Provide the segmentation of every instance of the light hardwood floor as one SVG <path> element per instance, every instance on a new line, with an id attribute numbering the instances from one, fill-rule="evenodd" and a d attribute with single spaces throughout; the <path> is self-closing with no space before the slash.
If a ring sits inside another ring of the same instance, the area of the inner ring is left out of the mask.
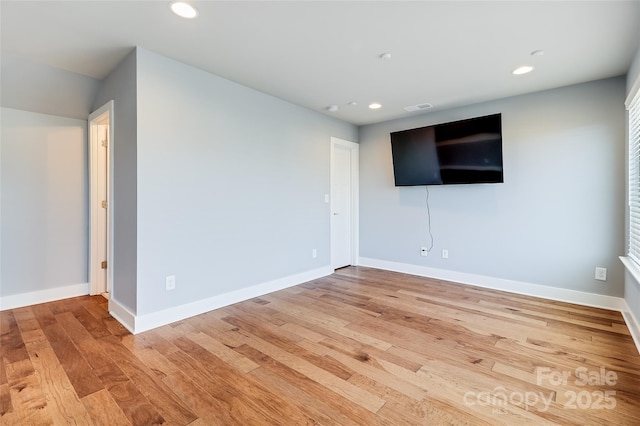
<path id="1" fill-rule="evenodd" d="M 134 336 L 108 315 L 104 298 L 88 296 L 1 312 L 0 416 L 1 425 L 133 425 L 162 424 L 183 425 L 524 425 L 640 425 L 640 358 L 620 313 L 360 267 L 348 267 L 333 275 Z"/>

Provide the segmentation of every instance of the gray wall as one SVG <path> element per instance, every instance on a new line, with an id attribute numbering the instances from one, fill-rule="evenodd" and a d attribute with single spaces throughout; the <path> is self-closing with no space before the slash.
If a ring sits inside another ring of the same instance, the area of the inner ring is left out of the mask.
<path id="1" fill-rule="evenodd" d="M 135 314 L 137 299 L 137 173 L 137 149 L 136 144 L 137 130 L 136 81 L 136 53 L 134 49 L 102 83 L 91 110 L 95 110 L 114 99 L 113 137 L 112 146 L 112 197 L 111 213 L 113 217 L 113 257 L 111 261 L 113 284 L 111 291 L 112 298 Z"/>
<path id="2" fill-rule="evenodd" d="M 93 91 L 97 94 L 91 104 L 83 103 L 90 90 L 78 89 L 72 113 L 61 106 L 52 113 L 83 116 L 84 121 L 2 109 L 2 251 L 2 296 L 87 282 L 88 206 L 86 114 L 114 99 L 113 184 L 114 245 L 112 298 L 135 314 L 146 314 L 329 265 L 329 211 L 323 195 L 329 192 L 329 152 L 331 136 L 357 141 L 357 127 L 278 99 L 139 48 L 131 54 Z M 47 100 L 26 100 L 21 107 L 39 110 L 54 107 Z M 177 276 L 177 290 L 165 292 L 165 275 Z M 59 130 L 70 123 L 77 127 L 72 138 Z M 60 70 L 49 70 L 54 81 Z M 318 257 L 313 260 L 310 250 L 317 249 Z M 55 84 L 47 77 L 49 90 Z M 52 150 L 58 145 L 66 150 Z"/>
<path id="3" fill-rule="evenodd" d="M 615 78 L 510 98 L 362 127 L 360 131 L 361 180 L 360 193 L 360 253 L 362 257 L 424 266 L 524 282 L 617 296 L 623 295 L 623 270 L 617 257 L 624 252 L 624 154 L 625 129 L 623 104 L 625 83 L 624 78 Z M 502 112 L 504 169 L 505 184 L 430 186 L 430 207 L 434 248 L 429 257 L 420 257 L 420 247 L 428 244 L 424 187 L 394 188 L 389 132 L 489 114 Z M 596 265 L 608 268 L 608 282 L 593 280 Z M 441 259 L 441 249 L 449 249 L 449 259 Z"/>
<path id="4" fill-rule="evenodd" d="M 91 110 L 91 105 L 101 81 L 89 77 L 39 63 L 32 62 L 10 54 L 3 53 L 1 59 L 1 75 L 0 84 L 2 96 L 1 101 L 3 107 L 59 116 L 86 120 Z"/>
<path id="5" fill-rule="evenodd" d="M 264 94 L 143 49 L 137 49 L 137 96 L 137 314 L 141 315 L 329 265 L 329 211 L 323 197 L 329 190 L 329 157 L 331 136 L 354 140 L 358 137 L 356 127 Z M 165 292 L 166 275 L 176 275 L 176 291 Z M 319 251 L 315 260 L 310 254 L 314 247 Z"/>
<path id="6" fill-rule="evenodd" d="M 639 47 L 631 64 L 629 70 L 627 74 L 627 93 L 629 93 L 636 82 L 640 77 L 640 47 Z"/>
<path id="7" fill-rule="evenodd" d="M 1 257 L 0 295 L 6 296 L 87 283 L 88 219 L 87 209 L 88 197 L 87 172 L 86 121 L 41 114 L 6 108 L 1 108 L 1 153 L 0 201 Z"/>
<path id="8" fill-rule="evenodd" d="M 7 296 L 77 285 L 87 283 L 88 204 L 86 120 L 100 82 L 92 78 L 3 53 L 1 57 L 0 83 L 2 114 L 0 209 L 1 248 L 0 253 L 0 295 Z"/>

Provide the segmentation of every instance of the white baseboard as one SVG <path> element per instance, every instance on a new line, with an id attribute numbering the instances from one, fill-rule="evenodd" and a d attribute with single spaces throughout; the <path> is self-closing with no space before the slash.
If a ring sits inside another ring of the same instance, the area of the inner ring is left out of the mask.
<path id="1" fill-rule="evenodd" d="M 114 303 L 112 315 L 134 334 L 139 333 L 204 313 L 216 309 L 300 284 L 332 274 L 334 270 L 328 265 L 327 266 L 297 274 L 262 283 L 198 301 L 147 314 L 137 316 L 132 314 L 120 305 Z M 108 308 L 112 309 L 111 302 Z"/>
<path id="2" fill-rule="evenodd" d="M 624 305 L 624 309 L 621 311 L 628 328 L 635 344 L 640 354 L 640 323 L 635 316 L 632 309 L 631 309 L 623 298 Z"/>
<path id="3" fill-rule="evenodd" d="M 124 326 L 127 330 L 133 334 L 135 333 L 135 315 L 122 305 L 110 295 L 108 303 L 109 314 Z"/>
<path id="4" fill-rule="evenodd" d="M 579 291 L 523 282 L 467 273 L 428 267 L 368 258 L 359 258 L 359 265 L 448 281 L 508 292 L 571 303 L 623 312 L 626 305 L 623 298 Z"/>
<path id="5" fill-rule="evenodd" d="M 0 296 L 0 310 L 6 310 L 19 308 L 32 305 L 50 302 L 89 294 L 89 283 L 82 283 L 73 285 L 42 290 L 5 296 Z"/>

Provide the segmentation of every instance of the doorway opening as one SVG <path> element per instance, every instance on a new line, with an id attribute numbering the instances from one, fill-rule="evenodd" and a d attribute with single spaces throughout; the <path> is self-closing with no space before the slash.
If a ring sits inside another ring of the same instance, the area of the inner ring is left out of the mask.
<path id="1" fill-rule="evenodd" d="M 113 131 L 113 100 L 89 115 L 89 257 L 89 289 L 91 295 L 103 294 L 107 298 L 111 288 L 112 277 L 111 270 L 111 231 L 112 225 L 110 212 L 111 208 L 111 147 Z"/>

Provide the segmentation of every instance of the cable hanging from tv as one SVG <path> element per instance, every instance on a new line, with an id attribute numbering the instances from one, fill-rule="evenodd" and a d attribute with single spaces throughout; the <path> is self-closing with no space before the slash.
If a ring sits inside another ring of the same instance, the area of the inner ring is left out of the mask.
<path id="1" fill-rule="evenodd" d="M 431 229 L 431 218 L 429 202 L 429 187 L 425 184 L 426 194 L 425 201 L 426 205 L 427 219 L 427 229 L 429 240 L 430 242 L 428 247 L 427 248 L 427 253 L 430 253 L 434 245 L 434 240 Z"/>

